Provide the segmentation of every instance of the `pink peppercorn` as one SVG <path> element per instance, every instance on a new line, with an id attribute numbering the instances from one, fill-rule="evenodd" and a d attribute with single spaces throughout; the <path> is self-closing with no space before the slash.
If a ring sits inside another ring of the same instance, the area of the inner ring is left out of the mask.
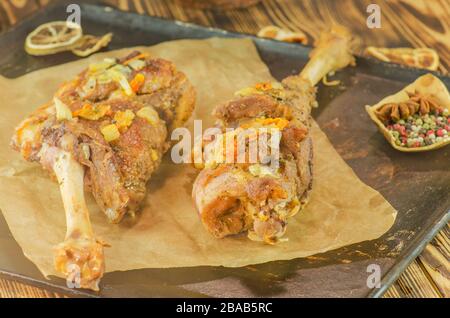
<path id="1" fill-rule="evenodd" d="M 415 142 L 413 146 L 416 147 L 420 147 L 420 145 L 421 145 L 419 141 Z"/>
<path id="2" fill-rule="evenodd" d="M 437 136 L 442 137 L 443 137 L 444 134 L 443 129 L 438 129 L 436 133 Z"/>
<path id="3" fill-rule="evenodd" d="M 427 132 L 427 136 L 432 135 L 430 134 L 434 134 L 434 131 L 432 130 L 428 130 Z"/>
<path id="4" fill-rule="evenodd" d="M 447 120 L 447 123 L 450 124 L 450 116 Z"/>

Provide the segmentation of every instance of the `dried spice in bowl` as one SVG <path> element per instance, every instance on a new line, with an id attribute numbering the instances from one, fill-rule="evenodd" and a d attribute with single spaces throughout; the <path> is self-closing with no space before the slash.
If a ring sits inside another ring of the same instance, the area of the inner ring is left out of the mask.
<path id="1" fill-rule="evenodd" d="M 432 145 L 443 141 L 450 140 L 450 111 L 446 108 L 440 106 L 433 96 L 428 96 L 417 92 L 413 93 L 408 93 L 409 100 L 398 103 L 389 103 L 382 106 L 376 113 L 380 120 L 382 120 L 388 130 L 395 140 L 396 145 L 409 148 L 414 148 Z"/>
<path id="2" fill-rule="evenodd" d="M 395 94 L 385 98 L 375 105 L 371 106 L 366 106 L 366 110 L 371 118 L 376 124 L 385 137 L 395 149 L 405 152 L 415 152 L 426 151 L 440 148 L 450 143 L 450 95 L 445 85 L 436 77 L 431 74 L 427 74 L 420 77 L 414 82 Z"/>

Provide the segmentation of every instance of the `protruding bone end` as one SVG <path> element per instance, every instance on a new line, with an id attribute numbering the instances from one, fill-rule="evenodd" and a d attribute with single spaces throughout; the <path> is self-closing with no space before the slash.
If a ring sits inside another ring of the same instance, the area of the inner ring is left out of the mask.
<path id="1" fill-rule="evenodd" d="M 79 288 L 90 289 L 95 291 L 99 291 L 99 283 L 105 270 L 104 254 L 103 251 L 104 243 L 98 241 L 94 239 L 69 239 L 55 247 L 55 268 L 66 277 L 68 286 L 75 288 Z"/>
<path id="2" fill-rule="evenodd" d="M 309 81 L 312 86 L 314 86 L 326 75 L 331 72 L 337 71 L 350 65 L 355 65 L 355 60 L 352 54 L 353 39 L 349 30 L 342 26 L 338 25 L 333 25 L 329 32 L 323 32 L 315 43 L 316 48 L 312 50 L 310 54 L 310 60 L 300 74 L 300 77 Z"/>

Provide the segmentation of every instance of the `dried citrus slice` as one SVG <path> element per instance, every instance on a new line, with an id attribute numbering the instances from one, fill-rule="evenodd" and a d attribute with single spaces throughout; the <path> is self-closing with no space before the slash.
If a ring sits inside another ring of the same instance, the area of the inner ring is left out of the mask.
<path id="1" fill-rule="evenodd" d="M 113 35 L 111 32 L 103 36 L 98 37 L 91 35 L 85 35 L 78 41 L 76 45 L 72 50 L 74 54 L 81 57 L 85 57 L 90 55 L 98 51 L 104 47 L 108 46 L 112 39 Z"/>
<path id="2" fill-rule="evenodd" d="M 385 62 L 388 62 L 400 64 L 418 68 L 428 69 L 433 71 L 438 69 L 439 64 L 439 57 L 436 51 L 432 49 L 428 48 L 387 48 L 370 47 L 366 48 L 366 54 L 367 54 Z"/>
<path id="3" fill-rule="evenodd" d="M 25 42 L 25 49 L 28 54 L 35 55 L 47 55 L 69 50 L 80 40 L 83 34 L 81 26 L 73 22 L 61 21 L 54 21 L 41 25 L 28 35 Z"/>
<path id="4" fill-rule="evenodd" d="M 272 26 L 267 26 L 263 28 L 259 31 L 257 35 L 258 37 L 274 39 L 280 41 L 295 43 L 307 44 L 308 42 L 307 36 L 301 32 L 293 32 L 288 30 L 282 29 L 276 26 L 270 25 Z"/>

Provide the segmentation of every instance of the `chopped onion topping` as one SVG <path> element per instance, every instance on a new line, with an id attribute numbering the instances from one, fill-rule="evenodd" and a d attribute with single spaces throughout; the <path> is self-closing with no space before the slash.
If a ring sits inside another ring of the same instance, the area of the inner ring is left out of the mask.
<path id="1" fill-rule="evenodd" d="M 157 112 L 151 107 L 147 107 L 149 106 L 141 108 L 137 113 L 137 116 L 147 120 L 150 124 L 155 125 L 159 120 L 159 116 Z"/>
<path id="2" fill-rule="evenodd" d="M 134 60 L 130 62 L 128 64 L 132 69 L 137 71 L 140 70 L 146 66 L 146 62 L 142 60 Z"/>
<path id="3" fill-rule="evenodd" d="M 126 131 L 126 130 L 132 123 L 135 117 L 135 114 L 130 110 L 128 109 L 124 111 L 117 111 L 114 116 L 115 125 L 116 124 L 120 131 Z"/>
<path id="4" fill-rule="evenodd" d="M 58 121 L 65 120 L 71 120 L 72 118 L 72 113 L 69 107 L 56 97 L 54 97 L 54 102 L 56 113 L 56 117 Z"/>
<path id="5" fill-rule="evenodd" d="M 101 128 L 101 132 L 107 142 L 113 141 L 119 138 L 120 137 L 120 133 L 116 125 L 114 124 L 110 124 Z"/>
<path id="6" fill-rule="evenodd" d="M 252 175 L 257 177 L 262 176 L 267 176 L 278 177 L 278 176 L 277 172 L 272 169 L 268 166 L 257 164 L 252 164 L 254 165 L 249 166 L 249 171 Z"/>

